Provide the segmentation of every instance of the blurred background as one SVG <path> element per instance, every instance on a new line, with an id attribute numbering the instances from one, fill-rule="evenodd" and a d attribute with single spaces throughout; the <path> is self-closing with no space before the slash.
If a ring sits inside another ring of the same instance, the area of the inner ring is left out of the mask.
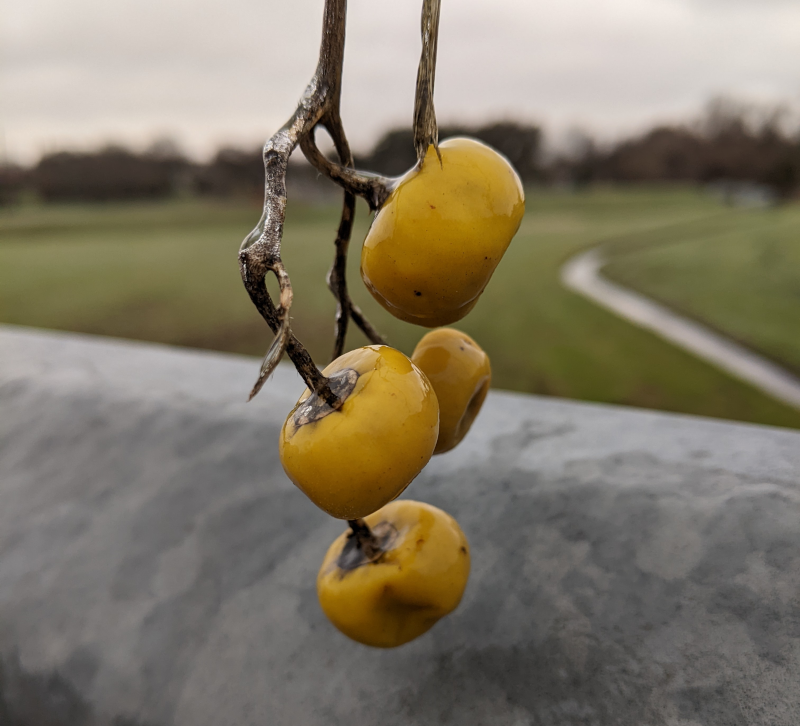
<path id="1" fill-rule="evenodd" d="M 440 138 L 467 132 L 507 154 L 527 186 L 527 212 L 521 228 L 477 308 L 457 326 L 474 336 L 492 357 L 495 387 L 800 428 L 800 412 L 562 288 L 558 271 L 576 253 L 602 243 L 610 261 L 604 274 L 766 356 L 797 376 L 800 372 L 800 4 L 790 0 L 567 0 L 557 3 L 522 0 L 443 0 L 436 86 Z M 241 286 L 236 255 L 239 242 L 257 222 L 264 192 L 260 147 L 288 118 L 316 66 L 323 0 L 114 0 L 13 0 L 5 5 L 0 32 L 0 321 L 258 355 L 265 351 L 271 336 Z M 350 1 L 341 113 L 360 168 L 395 175 L 412 166 L 411 120 L 419 41 L 419 2 Z M 295 287 L 294 328 L 320 364 L 326 362 L 332 345 L 334 302 L 325 285 L 340 207 L 340 193 L 300 159 L 292 161 L 283 256 Z M 360 206 L 351 250 L 350 281 L 353 296 L 391 343 L 409 354 L 424 331 L 391 318 L 367 294 L 358 276 L 359 247 L 369 222 L 366 206 Z M 365 340 L 352 329 L 351 347 Z"/>

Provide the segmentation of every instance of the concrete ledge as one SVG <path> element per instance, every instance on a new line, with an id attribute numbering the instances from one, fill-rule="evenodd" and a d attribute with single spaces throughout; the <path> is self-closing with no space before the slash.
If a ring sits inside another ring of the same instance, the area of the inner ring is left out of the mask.
<path id="1" fill-rule="evenodd" d="M 317 606 L 314 583 L 321 556 L 343 525 L 319 512 L 284 477 L 277 456 L 276 433 L 303 386 L 292 369 L 280 369 L 253 404 L 243 403 L 258 366 L 252 359 L 5 327 L 0 330 L 0 723 L 16 726 L 93 725 L 398 724 L 787 725 L 800 721 L 800 434 L 784 430 L 494 392 L 469 438 L 453 452 L 437 458 L 408 490 L 408 496 L 438 505 L 457 517 L 472 544 L 473 572 L 462 607 L 421 639 L 394 651 L 375 651 L 350 642 L 330 626 Z"/>

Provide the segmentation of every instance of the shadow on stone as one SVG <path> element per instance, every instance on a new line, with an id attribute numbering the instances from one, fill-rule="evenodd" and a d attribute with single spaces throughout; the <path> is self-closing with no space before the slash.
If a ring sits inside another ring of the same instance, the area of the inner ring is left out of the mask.
<path id="1" fill-rule="evenodd" d="M 31 673 L 24 670 L 16 653 L 0 660 L 0 726 L 150 726 L 127 716 L 99 717 L 71 683 L 58 672 Z"/>

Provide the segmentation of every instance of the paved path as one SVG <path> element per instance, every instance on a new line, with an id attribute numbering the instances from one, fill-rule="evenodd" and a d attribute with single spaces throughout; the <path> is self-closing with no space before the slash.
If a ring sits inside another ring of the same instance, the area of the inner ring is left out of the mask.
<path id="1" fill-rule="evenodd" d="M 771 396 L 789 405 L 800 408 L 800 380 L 769 360 L 739 345 L 704 326 L 681 316 L 644 296 L 622 287 L 602 277 L 600 272 L 606 261 L 599 249 L 595 248 L 571 258 L 561 269 L 561 280 L 565 286 L 633 323 L 654 332 L 661 337 L 754 386 Z"/>

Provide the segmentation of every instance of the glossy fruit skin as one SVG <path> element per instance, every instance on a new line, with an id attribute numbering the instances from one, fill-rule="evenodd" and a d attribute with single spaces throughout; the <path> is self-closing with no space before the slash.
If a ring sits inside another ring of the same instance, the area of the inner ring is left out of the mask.
<path id="1" fill-rule="evenodd" d="M 469 546 L 465 536 L 455 519 L 445 512 L 431 505 L 409 500 L 394 501 L 365 519 L 372 529 L 387 520 L 398 531 L 388 550 L 377 561 L 364 564 L 352 570 L 342 570 L 336 562 L 347 540 L 347 531 L 337 538 L 328 550 L 317 578 L 317 591 L 321 606 L 327 617 L 339 630 L 352 639 L 369 646 L 388 648 L 402 645 L 425 633 L 441 618 L 455 609 L 460 602 L 469 576 L 470 564 Z"/>
<path id="2" fill-rule="evenodd" d="M 398 496 L 427 464 L 434 450 L 438 436 L 438 402 L 428 380 L 405 355 L 387 346 L 373 345 L 351 351 L 338 358 L 323 371 L 326 377 L 349 368 L 359 373 L 355 387 L 340 409 L 312 422 L 297 426 L 293 414 L 310 394 L 307 389 L 284 423 L 279 440 L 280 458 L 287 475 L 314 503 L 333 517 L 352 520 L 374 512 Z"/>
<path id="3" fill-rule="evenodd" d="M 520 225 L 524 212 L 524 193 L 520 179 L 506 158 L 480 142 L 466 138 L 452 138 L 440 144 L 441 166 L 432 145 L 422 164 L 403 176 L 374 219 L 362 248 L 361 275 L 367 287 L 380 304 L 399 319 L 428 327 L 446 325 L 464 317 L 474 306 Z"/>
<path id="4" fill-rule="evenodd" d="M 470 336 L 451 328 L 440 328 L 427 333 L 418 343 L 412 355 L 412 360 L 425 374 L 436 393 L 440 409 L 440 421 L 439 436 L 434 453 L 443 453 L 455 447 L 466 435 L 480 410 L 488 392 L 491 381 L 491 368 L 489 357 Z"/>

